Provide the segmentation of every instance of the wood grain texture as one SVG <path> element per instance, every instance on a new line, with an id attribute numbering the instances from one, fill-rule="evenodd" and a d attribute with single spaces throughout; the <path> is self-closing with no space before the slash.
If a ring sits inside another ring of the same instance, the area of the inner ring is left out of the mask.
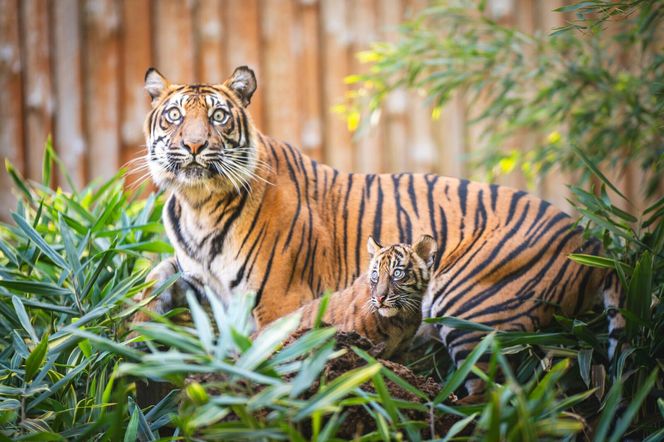
<path id="1" fill-rule="evenodd" d="M 224 11 L 227 26 L 226 53 L 226 61 L 227 71 L 222 77 L 223 81 L 229 77 L 236 67 L 244 65 L 250 66 L 256 74 L 258 85 L 258 89 L 252 98 L 250 106 L 250 112 L 257 127 L 262 130 L 265 128 L 265 121 L 264 96 L 263 89 L 266 85 L 264 81 L 262 60 L 262 53 L 260 27 L 259 2 L 255 0 L 225 0 L 224 5 Z M 275 109 L 271 112 L 283 112 L 283 109 Z"/>
<path id="2" fill-rule="evenodd" d="M 264 129 L 267 133 L 276 138 L 297 146 L 301 146 L 300 120 L 298 98 L 300 93 L 299 76 L 299 71 L 301 55 L 301 47 L 297 37 L 296 22 L 296 6 L 294 2 L 283 2 L 279 0 L 262 0 L 261 5 L 261 28 L 263 67 L 263 84 L 262 91 L 267 109 L 281 109 L 281 112 L 267 112 Z"/>
<path id="3" fill-rule="evenodd" d="M 361 136 L 352 136 L 343 117 L 333 112 L 333 106 L 342 103 L 349 88 L 343 78 L 367 70 L 354 55 L 378 41 L 398 39 L 397 25 L 412 11 L 421 10 L 429 1 L 423 0 L 0 0 L 0 152 L 30 177 L 39 179 L 44 140 L 52 132 L 56 149 L 77 186 L 112 174 L 130 159 L 143 155 L 142 123 L 151 105 L 143 89 L 143 76 L 148 66 L 154 66 L 174 82 L 223 82 L 237 66 L 248 65 L 257 73 L 258 87 L 249 109 L 258 128 L 267 134 L 293 143 L 309 155 L 345 171 L 378 172 L 429 171 L 453 176 L 483 179 L 482 175 L 473 176 L 465 161 L 475 150 L 484 126 L 467 124 L 481 110 L 482 102 L 470 104 L 457 94 L 434 121 L 418 93 L 398 91 L 390 96 L 377 123 Z M 565 15 L 553 12 L 564 0 L 487 0 L 487 13 L 500 22 L 528 31 L 546 32 L 564 22 Z M 575 178 L 555 171 L 536 185 L 537 192 L 564 209 L 569 209 L 564 184 Z M 630 170 L 621 180 L 634 199 L 645 181 L 639 170 Z M 507 143 L 507 148 L 528 150 L 538 139 L 525 132 Z M 525 189 L 527 183 L 517 174 L 500 179 L 502 183 Z M 0 217 L 5 216 L 13 198 L 5 191 L 0 198 Z M 1 171 L 0 185 L 10 186 L 7 175 Z M 58 184 L 67 186 L 62 176 L 56 176 Z"/>
<path id="4" fill-rule="evenodd" d="M 81 75 L 81 36 L 80 21 L 70 19 L 78 16 L 79 9 L 78 0 L 61 0 L 51 3 L 53 18 L 53 52 L 57 63 L 53 63 L 54 69 L 55 104 L 57 111 L 55 115 L 55 125 L 53 137 L 54 147 L 61 159 L 74 185 L 79 188 L 86 182 L 86 154 L 87 148 L 83 125 L 83 85 Z M 70 186 L 64 177 L 59 176 L 57 181 L 67 190 Z"/>
<path id="5" fill-rule="evenodd" d="M 21 95 L 22 85 L 21 73 L 22 69 L 19 33 L 19 17 L 18 0 L 0 0 L 0 100 L 3 104 L 0 108 L 0 156 L 13 164 L 20 173 L 24 168 L 23 111 L 23 103 Z M 3 165 L 0 170 L 0 184 L 3 190 L 0 194 L 0 218 L 8 219 L 10 210 L 15 206 L 15 198 L 9 190 L 12 182 Z"/>
<path id="6" fill-rule="evenodd" d="M 37 180 L 41 178 L 42 171 L 41 162 L 44 150 L 44 144 L 46 139 L 52 131 L 52 121 L 54 102 L 50 64 L 50 41 L 49 28 L 48 5 L 46 0 L 26 0 L 19 2 L 22 49 L 24 62 L 23 79 L 23 93 L 25 132 L 26 176 L 31 179 Z"/>
<path id="7" fill-rule="evenodd" d="M 150 108 L 149 100 L 144 89 L 144 77 L 148 68 L 153 65 L 153 56 L 151 42 L 152 29 L 150 20 L 144 20 L 151 15 L 151 5 L 150 0 L 123 0 L 122 5 L 121 63 L 121 128 L 120 132 L 122 147 L 120 161 L 123 165 L 133 159 L 144 155 L 144 138 L 142 132 L 142 128 L 145 117 Z M 130 174 L 130 180 L 140 179 L 142 173 Z"/>
<path id="8" fill-rule="evenodd" d="M 84 70 L 85 96 L 85 127 L 88 144 L 88 179 L 109 178 L 115 174 L 119 165 L 119 148 L 120 144 L 119 129 L 119 106 L 120 102 L 119 73 L 119 34 L 120 13 L 117 2 L 111 0 L 86 0 L 84 4 L 85 59 Z"/>

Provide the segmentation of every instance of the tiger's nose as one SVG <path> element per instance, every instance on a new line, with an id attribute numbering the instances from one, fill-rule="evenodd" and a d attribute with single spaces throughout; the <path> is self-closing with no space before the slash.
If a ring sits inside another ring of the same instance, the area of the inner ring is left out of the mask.
<path id="1" fill-rule="evenodd" d="M 377 296 L 377 299 L 380 304 L 383 304 L 387 297 L 387 295 L 385 294 L 381 294 Z"/>
<path id="2" fill-rule="evenodd" d="M 189 140 L 181 142 L 181 146 L 188 151 L 194 155 L 198 154 L 208 146 L 208 140 L 204 139 L 189 139 Z"/>

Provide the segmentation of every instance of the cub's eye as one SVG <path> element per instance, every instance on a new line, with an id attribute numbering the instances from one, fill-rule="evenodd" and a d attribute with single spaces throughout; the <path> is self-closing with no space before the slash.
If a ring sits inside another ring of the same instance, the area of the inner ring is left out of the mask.
<path id="1" fill-rule="evenodd" d="M 403 270 L 399 269 L 395 269 L 392 274 L 394 280 L 398 280 L 402 279 L 405 275 L 405 273 Z"/>
<path id="2" fill-rule="evenodd" d="M 229 113 L 225 110 L 220 108 L 215 110 L 212 115 L 211 118 L 213 122 L 219 124 L 223 124 L 227 122 L 229 117 L 230 117 Z"/>
<path id="3" fill-rule="evenodd" d="M 166 117 L 169 122 L 174 123 L 178 122 L 182 117 L 181 111 L 176 107 L 170 107 L 165 113 Z"/>
<path id="4" fill-rule="evenodd" d="M 370 276 L 371 282 L 376 283 L 378 282 L 378 271 L 374 270 L 373 269 Z"/>

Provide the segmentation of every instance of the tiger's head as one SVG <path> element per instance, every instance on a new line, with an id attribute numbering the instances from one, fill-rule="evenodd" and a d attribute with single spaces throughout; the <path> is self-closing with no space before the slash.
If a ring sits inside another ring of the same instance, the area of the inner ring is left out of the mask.
<path id="1" fill-rule="evenodd" d="M 152 111 L 148 114 L 144 127 L 147 149 L 147 161 L 150 174 L 158 186 L 181 189 L 196 188 L 203 186 L 219 191 L 249 189 L 251 181 L 255 176 L 259 161 L 255 146 L 256 134 L 246 109 L 257 86 L 254 72 L 246 66 L 237 68 L 229 79 L 222 84 L 172 84 L 154 68 L 148 69 L 145 78 L 145 88 L 152 100 Z"/>
<path id="2" fill-rule="evenodd" d="M 368 273 L 371 291 L 370 307 L 385 317 L 392 317 L 403 311 L 408 312 L 419 312 L 421 308 L 421 302 L 427 288 L 437 248 L 435 240 L 430 235 L 423 235 L 414 245 L 399 244 L 383 247 L 370 236 L 367 245 L 368 251 L 371 257 Z"/>

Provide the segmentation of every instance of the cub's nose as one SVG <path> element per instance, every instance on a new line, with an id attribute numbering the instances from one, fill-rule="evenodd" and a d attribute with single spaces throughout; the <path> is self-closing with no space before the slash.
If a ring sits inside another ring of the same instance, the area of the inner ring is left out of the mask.
<path id="1" fill-rule="evenodd" d="M 181 147 L 182 147 L 194 155 L 196 155 L 206 148 L 208 147 L 208 139 L 191 139 L 181 142 Z"/>
<path id="2" fill-rule="evenodd" d="M 385 294 L 379 294 L 381 295 L 377 295 L 376 300 L 377 298 L 378 303 L 382 305 L 386 299 L 387 297 L 387 295 Z"/>

